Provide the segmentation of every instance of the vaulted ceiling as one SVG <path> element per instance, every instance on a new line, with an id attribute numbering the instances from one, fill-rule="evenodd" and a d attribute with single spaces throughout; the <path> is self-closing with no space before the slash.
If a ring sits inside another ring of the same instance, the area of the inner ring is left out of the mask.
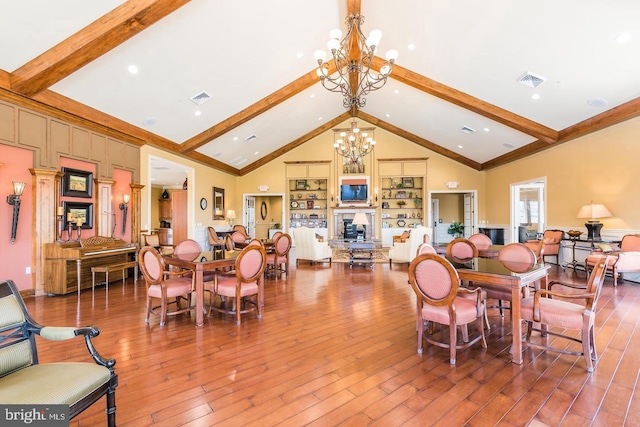
<path id="1" fill-rule="evenodd" d="M 344 18 L 353 11 L 365 16 L 363 31 L 382 30 L 378 56 L 392 48 L 400 52 L 387 85 L 367 96 L 367 105 L 357 112 L 358 119 L 387 130 L 477 170 L 489 169 L 636 116 L 640 111 L 640 2 L 625 0 L 541 0 L 535 3 L 507 0 L 420 0 L 245 1 L 169 0 L 103 0 L 95 3 L 84 0 L 20 0 L 0 5 L 0 99 L 20 103 L 138 145 L 150 144 L 233 174 L 243 175 L 349 119 L 340 95 L 323 89 L 315 72 L 314 50 L 325 49 L 331 28 L 346 30 Z M 540 85 L 533 87 L 519 81 L 526 75 Z M 199 105 L 190 98 L 208 99 Z"/>

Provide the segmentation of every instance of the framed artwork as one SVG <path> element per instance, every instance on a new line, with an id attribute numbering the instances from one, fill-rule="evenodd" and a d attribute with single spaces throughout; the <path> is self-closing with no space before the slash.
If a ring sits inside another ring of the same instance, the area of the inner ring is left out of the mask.
<path id="1" fill-rule="evenodd" d="M 89 229 L 93 228 L 93 204 L 91 203 L 63 202 L 63 206 L 65 214 L 64 216 L 65 220 L 64 227 L 66 228 L 69 223 L 75 224 L 83 229 Z"/>
<path id="2" fill-rule="evenodd" d="M 305 189 L 307 185 L 307 181 L 305 180 L 296 180 L 296 189 L 299 190 L 303 190 Z"/>
<path id="3" fill-rule="evenodd" d="M 62 179 L 62 196 L 86 198 L 92 198 L 93 178 L 93 173 L 69 168 L 62 167 L 62 171 L 64 175 Z"/>
<path id="4" fill-rule="evenodd" d="M 407 177 L 403 178 L 403 187 L 406 188 L 413 188 L 414 186 L 414 178 L 412 177 Z"/>
<path id="5" fill-rule="evenodd" d="M 314 209 L 314 200 L 308 200 L 306 201 L 307 209 Z"/>

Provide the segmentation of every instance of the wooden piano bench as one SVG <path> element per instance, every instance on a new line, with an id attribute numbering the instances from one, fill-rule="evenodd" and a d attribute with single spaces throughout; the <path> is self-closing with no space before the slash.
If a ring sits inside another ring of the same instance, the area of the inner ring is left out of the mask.
<path id="1" fill-rule="evenodd" d="M 136 261 L 129 261 L 125 262 L 120 262 L 106 265 L 96 266 L 91 267 L 92 277 L 92 292 L 94 291 L 95 285 L 95 273 L 105 273 L 105 277 L 106 287 L 108 291 L 109 277 L 109 271 L 122 271 L 122 281 L 124 287 L 125 281 L 125 277 L 124 270 L 130 268 L 134 268 L 134 280 L 137 280 L 138 272 L 138 265 Z"/>

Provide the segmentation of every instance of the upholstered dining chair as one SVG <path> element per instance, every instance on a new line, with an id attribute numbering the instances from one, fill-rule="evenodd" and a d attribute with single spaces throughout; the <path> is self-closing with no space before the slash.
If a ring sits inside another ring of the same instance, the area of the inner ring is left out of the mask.
<path id="1" fill-rule="evenodd" d="M 536 257 L 537 262 L 543 262 L 544 260 L 544 240 L 527 240 L 524 244 L 531 249 L 534 253 Z"/>
<path id="2" fill-rule="evenodd" d="M 586 287 L 555 281 L 549 282 L 549 290 L 536 290 L 532 296 L 523 299 L 521 303 L 521 317 L 527 324 L 526 340 L 530 346 L 551 351 L 584 356 L 587 371 L 592 373 L 597 357 L 594 326 L 598 300 L 604 280 L 609 260 L 607 256 L 600 255 L 589 278 Z M 532 340 L 531 336 L 533 331 L 540 332 L 542 337 L 548 334 L 578 342 L 582 344 L 582 352 L 574 352 L 567 347 L 556 347 L 545 344 L 537 340 Z M 554 285 L 561 285 L 566 287 L 584 289 L 579 293 L 564 293 L 551 290 Z M 580 338 L 558 330 L 580 330 Z M 542 325 L 538 328 L 534 327 L 534 322 L 538 322 Z"/>
<path id="3" fill-rule="evenodd" d="M 446 251 L 446 256 L 456 260 L 466 260 L 478 257 L 478 250 L 474 243 L 472 243 L 469 239 L 463 238 L 456 238 L 450 242 L 447 246 Z"/>
<path id="4" fill-rule="evenodd" d="M 489 249 L 493 243 L 492 242 L 491 238 L 485 234 L 481 233 L 476 233 L 469 236 L 468 240 L 472 242 L 476 247 L 478 249 Z"/>
<path id="5" fill-rule="evenodd" d="M 263 277 L 266 266 L 266 254 L 264 248 L 261 244 L 250 244 L 241 251 L 235 262 L 235 276 L 224 275 L 218 274 L 210 287 L 210 310 L 235 316 L 237 325 L 241 323 L 241 314 L 246 313 L 251 310 L 256 310 L 258 319 L 262 317 L 262 308 L 264 279 Z M 220 302 L 216 306 L 216 297 L 220 297 Z M 233 300 L 230 307 L 227 300 Z M 246 308 L 249 304 L 253 308 Z"/>
<path id="6" fill-rule="evenodd" d="M 472 289 L 460 288 L 460 281 L 457 272 L 448 260 L 436 254 L 423 254 L 414 258 L 409 265 L 409 282 L 417 296 L 416 317 L 418 336 L 418 353 L 422 355 L 423 347 L 423 339 L 431 344 L 444 348 L 449 348 L 450 364 L 456 364 L 456 350 L 466 348 L 481 340 L 482 346 L 486 348 L 483 324 L 484 307 L 481 298 L 480 288 Z M 448 325 L 449 329 L 449 343 L 435 340 L 430 333 L 425 333 L 425 329 L 433 323 Z M 475 322 L 479 335 L 469 340 L 467 325 Z M 463 342 L 458 345 L 457 332 L 457 327 L 462 327 Z M 475 298 L 465 298 L 460 296 L 461 291 L 475 296 Z"/>
<path id="7" fill-rule="evenodd" d="M 617 287 L 618 277 L 626 273 L 640 273 L 640 234 L 624 235 L 617 250 L 606 244 L 601 244 L 585 259 L 587 275 L 589 275 L 602 254 L 610 256 L 610 261 L 607 266 L 607 271 L 612 273 L 614 287 Z"/>
<path id="8" fill-rule="evenodd" d="M 422 242 L 418 247 L 417 251 L 416 256 L 423 254 L 437 254 L 437 252 L 435 248 L 429 243 Z"/>
<path id="9" fill-rule="evenodd" d="M 145 280 L 147 289 L 147 299 L 145 315 L 145 323 L 149 323 L 150 314 L 160 315 L 160 326 L 164 326 L 166 321 L 167 316 L 190 312 L 191 305 L 192 279 L 189 277 L 177 276 L 169 276 L 165 270 L 165 265 L 161 255 L 156 249 L 150 246 L 145 246 L 140 250 L 138 258 L 139 266 Z M 160 299 L 160 306 L 153 306 L 153 299 Z M 170 312 L 168 308 L 169 304 L 176 304 L 176 309 Z M 186 304 L 185 309 L 181 307 L 182 299 L 186 300 Z"/>
<path id="10" fill-rule="evenodd" d="M 196 241 L 192 239 L 185 239 L 177 244 L 174 249 L 174 254 L 180 256 L 178 255 L 192 254 L 196 255 L 202 253 L 202 248 L 200 244 Z M 204 282 L 210 282 L 214 280 L 214 271 L 205 270 L 203 273 L 203 278 Z M 193 289 L 195 289 L 195 277 L 190 270 L 182 270 L 177 273 L 183 276 L 192 278 L 193 284 Z"/>
<path id="11" fill-rule="evenodd" d="M 498 260 L 508 269 L 516 273 L 522 273 L 531 269 L 536 263 L 536 257 L 532 250 L 523 243 L 510 243 L 500 250 Z M 503 310 L 510 307 L 503 306 L 503 301 L 512 301 L 512 296 L 511 289 L 505 287 L 482 283 L 475 283 L 486 291 L 487 297 L 497 300 L 497 305 L 488 307 L 489 308 L 498 308 L 501 318 L 504 315 Z M 523 297 L 528 295 L 528 289 L 522 288 Z"/>
<path id="12" fill-rule="evenodd" d="M 219 238 L 217 234 L 215 229 L 213 227 L 209 226 L 208 228 L 207 226 L 207 232 L 208 242 L 211 248 L 217 248 L 222 247 L 225 245 L 224 241 Z"/>
<path id="13" fill-rule="evenodd" d="M 272 270 L 277 279 L 279 274 L 285 273 L 288 279 L 289 277 L 289 253 L 292 246 L 292 240 L 290 234 L 282 233 L 274 240 L 274 252 L 267 254 L 267 271 L 269 274 Z"/>
<path id="14" fill-rule="evenodd" d="M 245 247 L 250 239 L 248 236 L 240 231 L 234 231 L 230 236 L 234 243 L 234 247 L 236 248 L 240 248 L 240 249 Z"/>
<path id="15" fill-rule="evenodd" d="M 547 257 L 555 257 L 556 261 L 556 264 L 560 264 L 559 258 L 560 252 L 561 242 L 564 236 L 564 231 L 552 229 L 553 230 L 546 230 L 543 234 L 543 238 L 542 238 L 544 246 L 543 245 L 542 254 L 543 260 Z"/>
<path id="16" fill-rule="evenodd" d="M 233 226 L 233 231 L 236 232 L 241 232 L 244 237 L 244 241 L 247 241 L 251 239 L 251 238 L 249 235 L 245 226 L 241 224 L 237 224 Z"/>

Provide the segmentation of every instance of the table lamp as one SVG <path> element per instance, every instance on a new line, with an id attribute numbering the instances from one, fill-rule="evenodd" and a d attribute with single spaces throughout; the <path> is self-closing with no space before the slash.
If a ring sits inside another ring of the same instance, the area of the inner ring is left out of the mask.
<path id="1" fill-rule="evenodd" d="M 227 217 L 229 220 L 229 225 L 232 226 L 234 225 L 234 220 L 236 217 L 236 215 L 235 210 L 231 210 L 231 209 L 227 211 Z"/>
<path id="2" fill-rule="evenodd" d="M 582 206 L 577 214 L 577 218 L 585 218 L 589 219 L 585 225 L 588 231 L 588 239 L 593 240 L 601 239 L 600 231 L 603 225 L 603 224 L 598 221 L 599 218 L 613 217 L 612 213 L 602 204 L 594 204 L 592 201 L 590 204 Z"/>
<path id="3" fill-rule="evenodd" d="M 354 215 L 354 217 L 352 223 L 354 226 L 355 224 L 358 229 L 359 227 L 357 226 L 362 226 L 363 230 L 361 234 L 361 232 L 357 230 L 357 240 L 364 240 L 364 235 L 366 232 L 366 226 L 369 225 L 369 224 L 366 213 L 359 212 Z"/>

